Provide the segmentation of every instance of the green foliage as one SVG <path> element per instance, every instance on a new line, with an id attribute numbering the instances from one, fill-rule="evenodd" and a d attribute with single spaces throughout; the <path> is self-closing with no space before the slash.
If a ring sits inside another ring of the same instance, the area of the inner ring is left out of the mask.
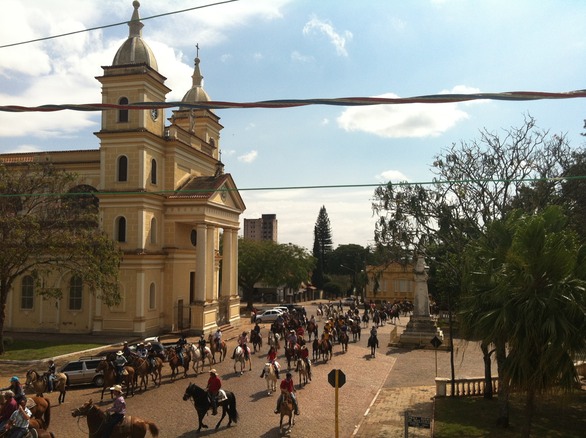
<path id="1" fill-rule="evenodd" d="M 324 276 L 328 263 L 328 258 L 333 249 L 332 235 L 330 223 L 325 206 L 321 206 L 314 228 L 314 238 L 313 255 L 316 260 L 316 268 L 313 273 L 312 278 L 312 283 L 319 289 L 323 288 L 324 280 Z"/>
<path id="2" fill-rule="evenodd" d="M 79 195 L 77 175 L 58 170 L 49 164 L 32 164 L 9 168 L 0 164 L 0 236 L 3 246 L 0 256 L 0 338 L 3 332 L 5 314 L 4 307 L 15 280 L 22 275 L 31 273 L 37 280 L 37 291 L 41 294 L 59 299 L 63 296 L 61 289 L 49 281 L 61 275 L 80 276 L 87 287 L 108 305 L 114 305 L 120 302 L 118 275 L 122 253 L 111 240 L 99 227 L 99 218 L 96 198 L 86 193 Z M 2 346 L 0 341 L 0 355 Z"/>
<path id="3" fill-rule="evenodd" d="M 6 349 L 3 360 L 24 361 L 41 360 L 66 354 L 89 350 L 90 349 L 102 347 L 108 344 L 90 343 L 64 343 L 63 340 L 55 341 L 45 341 L 36 339 L 34 340 L 20 340 L 14 341 L 9 344 L 5 343 Z"/>

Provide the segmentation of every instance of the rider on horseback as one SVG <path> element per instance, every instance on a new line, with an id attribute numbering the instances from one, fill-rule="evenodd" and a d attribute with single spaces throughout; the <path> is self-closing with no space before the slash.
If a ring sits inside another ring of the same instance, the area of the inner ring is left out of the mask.
<path id="1" fill-rule="evenodd" d="M 304 361 L 307 367 L 307 372 L 310 377 L 311 375 L 311 364 L 309 358 L 309 351 L 304 343 L 300 348 L 300 356 Z"/>
<path id="2" fill-rule="evenodd" d="M 295 394 L 294 383 L 292 379 L 292 375 L 289 371 L 286 375 L 286 379 L 282 380 L 281 385 L 280 383 L 280 388 L 283 393 L 288 393 L 292 399 L 295 415 L 299 415 L 298 405 Z M 279 408 L 283 398 L 284 398 L 282 394 L 277 400 L 277 406 L 274 412 L 276 414 L 280 414 Z"/>
<path id="3" fill-rule="evenodd" d="M 184 334 L 182 334 L 180 338 L 177 342 L 175 348 L 175 350 L 179 358 L 179 360 L 182 367 L 184 364 L 183 350 L 185 345 L 187 344 L 187 341 Z"/>
<path id="4" fill-rule="evenodd" d="M 139 343 L 136 350 L 137 356 L 140 358 L 146 358 L 148 355 L 148 351 L 144 344 L 145 343 Z"/>
<path id="5" fill-rule="evenodd" d="M 116 354 L 116 358 L 114 360 L 113 364 L 116 370 L 117 380 L 118 384 L 122 381 L 122 377 L 124 369 L 124 368 L 128 362 L 122 351 L 118 351 Z"/>
<path id="6" fill-rule="evenodd" d="M 47 390 L 49 393 L 53 391 L 53 383 L 56 377 L 55 375 L 56 369 L 56 368 L 55 364 L 53 360 L 49 360 L 49 366 L 46 374 L 47 378 Z"/>
<path id="7" fill-rule="evenodd" d="M 245 360 L 249 360 L 248 349 L 247 345 L 248 341 L 248 333 L 249 332 L 245 331 L 239 336 L 238 340 L 238 344 L 242 349 L 244 353 L 244 356 Z M 232 359 L 235 359 L 236 349 L 235 349 L 232 356 Z"/>
<path id="8" fill-rule="evenodd" d="M 294 349 L 297 343 L 297 336 L 295 332 L 295 330 L 290 330 L 289 334 L 287 337 L 287 342 L 289 343 L 289 347 L 292 349 Z"/>
<path id="9" fill-rule="evenodd" d="M 151 348 L 152 346 L 150 342 L 148 342 L 145 347 L 146 347 L 147 353 L 147 358 L 149 365 L 149 371 L 150 371 L 154 370 L 156 366 L 155 359 L 156 355 L 155 351 Z"/>
<path id="10" fill-rule="evenodd" d="M 267 358 L 268 363 L 274 364 L 273 365 L 277 379 L 279 379 L 279 371 L 280 367 L 277 361 L 276 362 L 277 357 L 277 353 L 275 347 L 271 346 L 268 353 Z M 265 373 L 264 367 L 260 377 L 263 378 Z"/>
<path id="11" fill-rule="evenodd" d="M 212 408 L 212 415 L 217 415 L 217 407 L 218 399 L 217 401 L 218 394 L 221 388 L 221 380 L 217 375 L 217 371 L 214 369 L 210 369 L 210 376 L 208 380 L 206 389 L 208 392 Z"/>
<path id="12" fill-rule="evenodd" d="M 198 341 L 198 344 L 200 351 L 202 359 L 203 360 L 205 359 L 206 353 L 206 342 L 203 333 Z"/>
<path id="13" fill-rule="evenodd" d="M 221 343 L 222 333 L 219 327 L 218 327 L 216 331 L 213 335 L 213 341 L 215 342 L 216 348 L 217 351 L 221 351 Z"/>
<path id="14" fill-rule="evenodd" d="M 122 388 L 120 385 L 116 385 L 110 389 L 113 393 L 115 397 L 113 404 L 114 405 L 105 411 L 109 414 L 106 419 L 104 424 L 103 437 L 110 437 L 112 431 L 117 424 L 122 422 L 124 418 L 126 411 L 126 406 L 124 398 L 122 395 Z"/>

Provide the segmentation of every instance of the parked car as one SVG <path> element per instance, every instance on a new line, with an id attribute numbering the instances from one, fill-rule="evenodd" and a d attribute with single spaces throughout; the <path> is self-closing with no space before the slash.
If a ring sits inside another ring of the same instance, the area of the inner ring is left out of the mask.
<path id="1" fill-rule="evenodd" d="M 286 306 L 288 309 L 289 313 L 295 312 L 300 313 L 305 313 L 305 309 L 304 306 L 296 304 L 287 304 Z"/>
<path id="2" fill-rule="evenodd" d="M 257 314 L 256 321 L 258 323 L 262 323 L 275 322 L 278 317 L 284 313 L 281 310 L 277 309 L 268 309 L 270 310 L 265 310 L 265 311 L 258 315 Z"/>
<path id="3" fill-rule="evenodd" d="M 281 312 L 286 314 L 287 313 L 289 312 L 289 308 L 286 306 L 275 306 L 277 307 L 273 307 L 273 309 L 281 310 Z"/>
<path id="4" fill-rule="evenodd" d="M 104 381 L 104 377 L 102 372 L 96 373 L 96 369 L 101 361 L 106 359 L 104 356 L 84 356 L 86 357 L 81 357 L 77 360 L 68 362 L 61 367 L 58 371 L 65 373 L 68 377 L 68 385 L 89 384 L 93 384 L 98 387 L 103 387 Z"/>
<path id="5" fill-rule="evenodd" d="M 345 306 L 350 306 L 354 304 L 356 304 L 356 299 L 352 297 L 348 297 L 342 300 L 342 304 Z"/>

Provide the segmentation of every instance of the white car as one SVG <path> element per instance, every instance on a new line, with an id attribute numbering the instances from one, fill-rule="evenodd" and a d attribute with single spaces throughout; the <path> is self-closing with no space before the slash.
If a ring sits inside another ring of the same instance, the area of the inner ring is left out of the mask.
<path id="1" fill-rule="evenodd" d="M 280 310 L 283 313 L 285 314 L 289 312 L 289 309 L 287 307 L 281 306 L 277 306 L 272 309 Z"/>
<path id="2" fill-rule="evenodd" d="M 262 323 L 275 322 L 278 317 L 284 313 L 281 310 L 277 309 L 269 309 L 256 316 L 256 320 L 254 320 L 258 323 Z"/>

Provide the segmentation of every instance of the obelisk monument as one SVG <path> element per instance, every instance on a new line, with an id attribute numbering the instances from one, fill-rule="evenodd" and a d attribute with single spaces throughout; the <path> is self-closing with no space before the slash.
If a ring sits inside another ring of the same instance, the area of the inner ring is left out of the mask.
<path id="1" fill-rule="evenodd" d="M 420 253 L 417 258 L 414 270 L 415 283 L 414 298 L 414 308 L 413 313 L 404 331 L 400 336 L 399 341 L 399 345 L 410 346 L 421 346 L 425 347 L 429 346 L 432 339 L 436 336 L 443 341 L 443 333 L 435 324 L 430 315 L 429 297 L 427 284 L 428 276 L 426 269 L 424 256 Z"/>

